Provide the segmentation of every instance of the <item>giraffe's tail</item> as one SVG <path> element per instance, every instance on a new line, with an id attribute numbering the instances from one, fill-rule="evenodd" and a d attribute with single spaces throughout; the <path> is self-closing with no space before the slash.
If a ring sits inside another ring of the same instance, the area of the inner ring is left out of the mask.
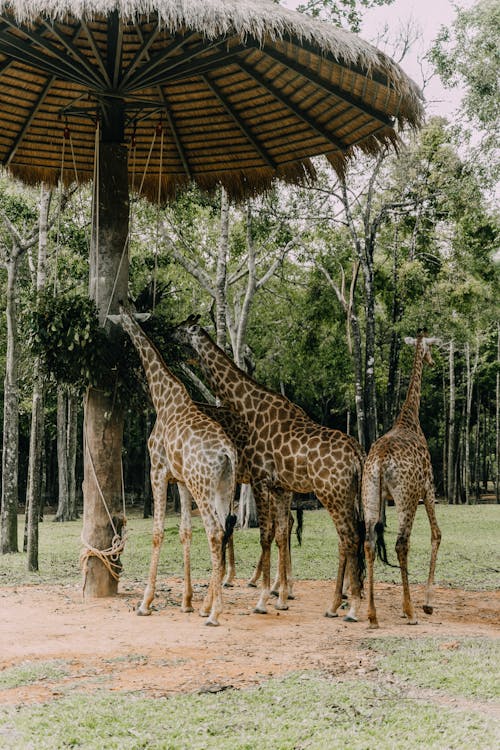
<path id="1" fill-rule="evenodd" d="M 236 461 L 236 455 L 231 453 L 225 453 L 219 479 L 219 483 L 215 495 L 215 510 L 220 523 L 224 531 L 222 541 L 222 546 L 221 553 L 223 566 L 225 565 L 226 553 L 226 547 L 231 537 L 238 518 L 232 512 L 236 487 L 236 477 L 235 473 Z"/>
<path id="2" fill-rule="evenodd" d="M 303 508 L 301 507 L 296 509 L 297 525 L 296 531 L 296 535 L 298 542 L 299 546 L 301 546 L 302 542 L 303 523 L 304 513 Z"/>
<path id="3" fill-rule="evenodd" d="M 364 543 L 365 539 L 365 523 L 361 493 L 363 461 L 359 456 L 355 469 L 354 475 L 355 493 L 354 520 L 358 538 L 357 545 L 356 554 L 358 574 L 360 587 L 360 591 L 362 591 L 366 570 L 366 564 Z"/>
<path id="4" fill-rule="evenodd" d="M 237 517 L 235 514 L 229 513 L 226 518 L 225 523 L 224 533 L 222 541 L 222 564 L 224 568 L 226 561 L 226 552 L 227 546 L 232 535 L 237 521 Z"/>

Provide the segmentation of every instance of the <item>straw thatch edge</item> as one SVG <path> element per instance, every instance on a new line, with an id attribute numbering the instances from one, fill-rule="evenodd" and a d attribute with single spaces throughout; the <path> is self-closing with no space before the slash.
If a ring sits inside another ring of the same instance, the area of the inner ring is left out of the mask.
<path id="1" fill-rule="evenodd" d="M 51 20 L 62 20 L 68 16 L 90 20 L 117 10 L 124 20 L 132 21 L 141 16 L 157 16 L 160 24 L 168 29 L 190 28 L 209 38 L 236 34 L 244 40 L 251 36 L 261 44 L 267 39 L 291 39 L 300 44 L 307 43 L 317 49 L 321 54 L 365 68 L 368 75 L 376 71 L 386 76 L 400 96 L 407 100 L 404 112 L 399 115 L 400 122 L 407 120 L 408 124 L 418 126 L 423 116 L 421 90 L 390 57 L 352 33 L 282 7 L 267 0 L 164 0 L 51 0 L 49 9 L 47 0 L 0 0 L 0 13 L 12 13 L 19 22 L 33 21 L 40 14 Z"/>

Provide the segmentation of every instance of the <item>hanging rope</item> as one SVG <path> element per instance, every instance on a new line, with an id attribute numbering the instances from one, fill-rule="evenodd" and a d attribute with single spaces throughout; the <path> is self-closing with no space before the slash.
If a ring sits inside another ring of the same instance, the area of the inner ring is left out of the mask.
<path id="1" fill-rule="evenodd" d="M 58 267 L 58 263 L 60 242 L 61 220 L 63 198 L 64 176 L 65 158 L 66 142 L 70 136 L 69 126 L 66 119 L 63 135 L 61 153 L 60 185 L 59 198 L 59 210 L 57 224 L 55 255 L 53 290 L 54 298 L 57 293 Z"/>
<path id="2" fill-rule="evenodd" d="M 164 149 L 164 129 L 161 119 L 160 122 L 157 126 L 156 132 L 160 137 L 160 154 L 158 180 L 158 182 L 156 216 L 156 232 L 154 254 L 153 290 L 152 312 L 155 313 L 157 284 L 158 262 L 159 240 L 160 214 L 162 179 L 163 147 Z"/>
<path id="3" fill-rule="evenodd" d="M 99 119 L 97 116 L 96 120 L 94 152 L 93 185 L 91 216 L 91 245 L 93 257 L 93 261 L 92 265 L 96 272 L 97 276 L 93 281 L 95 285 L 94 295 L 96 304 L 98 306 L 99 291 L 98 276 L 99 246 L 99 202 L 100 198 L 99 189 L 100 161 L 100 126 Z"/>

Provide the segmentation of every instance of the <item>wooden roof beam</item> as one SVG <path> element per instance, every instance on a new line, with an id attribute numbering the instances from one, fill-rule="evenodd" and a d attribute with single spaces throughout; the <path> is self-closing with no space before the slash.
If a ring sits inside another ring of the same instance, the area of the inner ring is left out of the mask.
<path id="1" fill-rule="evenodd" d="M 49 53 L 49 60 L 63 61 L 65 66 L 70 66 L 79 76 L 84 68 L 88 74 L 94 81 L 94 86 L 102 84 L 92 68 L 81 54 L 76 50 L 76 56 L 77 60 L 65 54 L 47 38 L 40 33 L 41 26 L 34 30 L 21 24 L 17 25 L 9 20 L 9 18 L 2 16 L 4 22 L 2 30 L 9 34 L 8 29 L 13 29 L 21 31 L 31 48 L 31 54 L 35 51 L 33 46 L 37 46 Z M 21 39 L 16 34 L 10 34 L 9 38 L 13 41 Z M 56 36 L 54 32 L 54 28 L 44 22 L 48 29 Z"/>
<path id="2" fill-rule="evenodd" d="M 34 49 L 32 43 L 28 43 L 16 36 L 5 30 L 0 30 L 0 52 L 24 64 L 33 63 L 37 69 L 49 74 L 54 75 L 60 79 L 74 82 L 80 85 L 86 85 L 93 90 L 97 87 L 94 78 L 90 78 L 84 70 L 73 62 L 68 64 L 68 55 L 60 56 L 59 51 L 57 57 L 50 57 Z"/>
<path id="3" fill-rule="evenodd" d="M 159 98 L 163 106 L 170 131 L 172 135 L 177 151 L 185 172 L 189 180 L 193 180 L 192 171 L 187 156 L 180 137 L 173 117 L 171 113 L 166 95 L 160 85 L 156 86 Z M 143 48 L 146 59 L 150 59 L 150 54 L 146 43 Z M 137 32 L 140 39 L 144 44 L 144 39 L 142 35 L 142 31 L 138 27 Z"/>
<path id="4" fill-rule="evenodd" d="M 264 78 L 261 74 L 254 70 L 242 60 L 237 60 L 238 64 L 247 75 L 251 77 L 275 99 L 281 103 L 291 111 L 325 140 L 333 145 L 342 152 L 347 151 L 347 146 L 332 134 L 306 112 L 301 110 L 294 102 L 271 82 Z"/>
<path id="5" fill-rule="evenodd" d="M 29 115 L 25 120 L 22 128 L 19 132 L 11 147 L 7 157 L 3 164 L 8 167 L 14 157 L 25 135 L 32 123 L 44 101 L 47 94 L 55 78 L 53 75 L 47 82 L 41 92 Z"/>
<path id="6" fill-rule="evenodd" d="M 380 112 L 335 84 L 329 83 L 313 72 L 298 63 L 293 63 L 293 69 L 298 72 L 307 80 L 328 93 L 342 99 L 348 103 L 386 126 L 393 127 L 394 124 L 392 118 Z M 291 63 L 286 56 L 268 46 L 264 45 L 261 52 L 289 68 Z"/>
<path id="7" fill-rule="evenodd" d="M 123 90 L 130 90 L 144 88 L 152 84 L 149 81 L 153 71 L 161 65 L 163 70 L 167 70 L 171 68 L 168 64 L 169 57 L 171 57 L 172 53 L 181 48 L 198 34 L 193 33 L 185 37 L 179 34 L 173 36 L 174 41 L 160 52 L 154 55 L 149 55 L 148 63 L 140 68 L 135 75 L 129 75 L 128 69 L 124 77 L 127 81 L 127 85 Z M 171 58 L 174 61 L 181 59 L 185 59 L 184 56 Z M 199 52 L 194 53 L 199 55 Z"/>
<path id="8" fill-rule="evenodd" d="M 241 131 L 247 140 L 252 146 L 266 164 L 273 169 L 277 169 L 277 165 L 275 161 L 270 155 L 267 150 L 263 148 L 244 122 L 236 113 L 232 107 L 228 103 L 223 93 L 214 81 L 210 80 L 206 75 L 201 77 L 214 95 L 219 101 L 225 110 Z"/>
<path id="9" fill-rule="evenodd" d="M 111 87 L 111 81 L 109 77 L 107 69 L 100 51 L 91 31 L 84 19 L 80 19 L 81 26 L 85 32 L 98 66 L 102 74 L 105 88 L 110 89 Z"/>

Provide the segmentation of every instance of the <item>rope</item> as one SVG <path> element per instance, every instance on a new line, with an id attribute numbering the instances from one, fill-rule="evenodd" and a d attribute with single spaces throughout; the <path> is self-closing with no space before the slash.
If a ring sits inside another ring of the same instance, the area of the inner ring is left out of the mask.
<path id="1" fill-rule="evenodd" d="M 95 483 L 101 500 L 103 504 L 113 532 L 113 536 L 111 546 L 104 550 L 100 550 L 89 544 L 84 537 L 82 531 L 81 541 L 84 546 L 80 556 L 80 562 L 84 578 L 82 593 L 84 595 L 87 581 L 88 567 L 88 561 L 90 557 L 98 557 L 114 579 L 118 581 L 122 567 L 118 560 L 125 547 L 127 536 L 126 526 L 127 522 L 126 516 L 124 482 L 123 465 L 121 461 L 121 480 L 122 502 L 123 519 L 121 533 L 118 532 L 107 504 L 98 479 L 92 455 L 89 446 L 87 435 L 87 424 L 85 418 L 84 423 L 84 437 L 85 451 L 89 461 Z"/>
<path id="2" fill-rule="evenodd" d="M 62 212 L 61 208 L 62 206 L 64 175 L 65 153 L 66 141 L 69 136 L 69 129 L 67 121 L 63 133 L 63 137 L 61 153 L 60 189 L 59 202 L 59 211 L 57 223 L 54 272 L 53 293 L 55 298 L 57 292 L 58 266 L 58 262 L 60 239 L 61 216 Z"/>
<path id="3" fill-rule="evenodd" d="M 156 219 L 156 232 L 154 254 L 153 290 L 152 312 L 155 313 L 157 284 L 158 261 L 159 241 L 159 237 L 160 215 L 162 170 L 164 143 L 164 130 L 161 120 L 156 130 L 160 137 L 160 154 L 158 180 L 157 200 Z"/>
<path id="4" fill-rule="evenodd" d="M 94 157 L 93 182 L 93 188 L 91 215 L 91 247 L 93 248 L 94 260 L 93 266 L 98 274 L 95 280 L 95 302 L 98 307 L 99 288 L 98 277 L 99 241 L 99 202 L 100 198 L 99 191 L 99 170 L 100 150 L 99 152 L 100 137 L 99 118 L 96 122 L 95 138 Z"/>

